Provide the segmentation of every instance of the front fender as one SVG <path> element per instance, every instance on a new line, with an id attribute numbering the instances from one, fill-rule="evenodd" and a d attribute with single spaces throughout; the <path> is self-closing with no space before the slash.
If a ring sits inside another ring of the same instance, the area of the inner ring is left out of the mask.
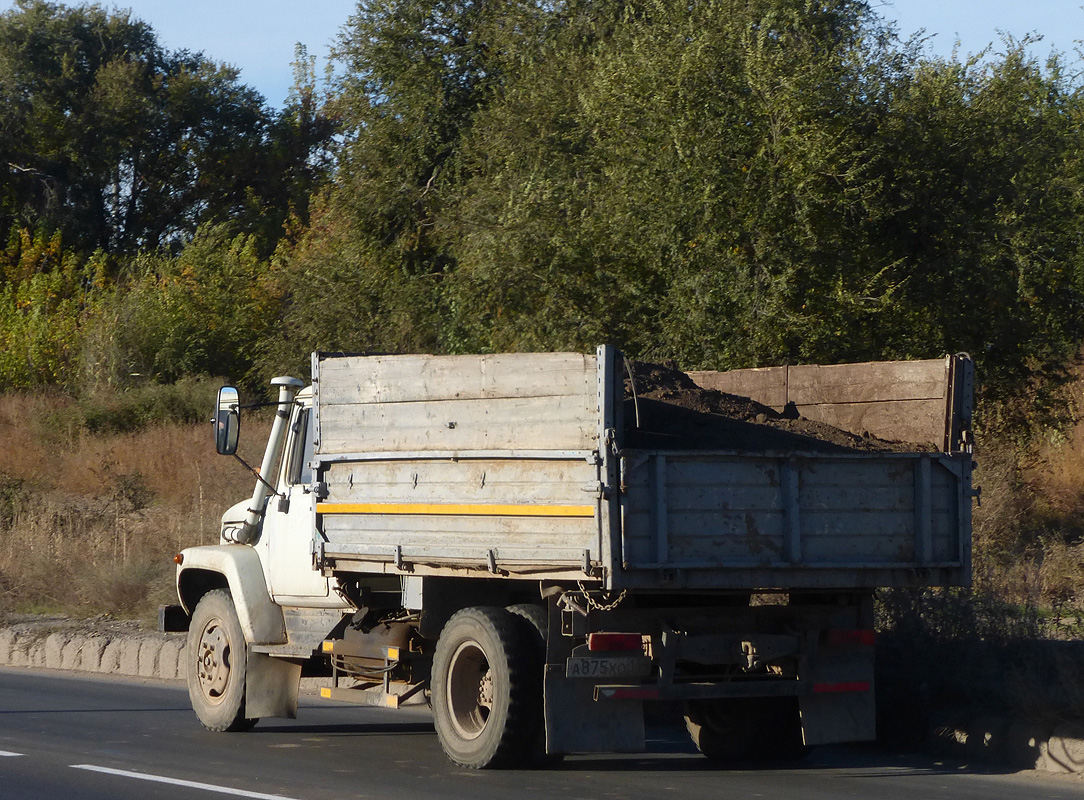
<path id="1" fill-rule="evenodd" d="M 178 597 L 187 612 L 191 614 L 202 595 L 214 588 L 228 588 L 232 595 L 240 624 L 246 640 L 250 644 L 281 644 L 288 641 L 282 609 L 269 597 L 263 567 L 257 552 L 247 545 L 230 544 L 188 548 L 182 551 L 176 577 Z"/>

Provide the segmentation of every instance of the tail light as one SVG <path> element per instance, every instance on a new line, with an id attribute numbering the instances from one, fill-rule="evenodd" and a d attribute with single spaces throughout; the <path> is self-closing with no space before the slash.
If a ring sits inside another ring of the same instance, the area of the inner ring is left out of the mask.
<path id="1" fill-rule="evenodd" d="M 589 633 L 588 638 L 588 651 L 641 651 L 643 647 L 643 635 L 638 633 Z"/>
<path id="2" fill-rule="evenodd" d="M 827 633 L 827 643 L 834 646 L 843 645 L 852 645 L 873 646 L 875 643 L 876 635 L 874 630 L 862 629 L 830 629 Z"/>

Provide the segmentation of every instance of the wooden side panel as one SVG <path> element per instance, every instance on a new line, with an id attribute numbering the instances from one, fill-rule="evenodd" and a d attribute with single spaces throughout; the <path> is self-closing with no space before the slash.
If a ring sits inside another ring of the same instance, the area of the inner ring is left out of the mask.
<path id="1" fill-rule="evenodd" d="M 320 515 L 320 528 L 325 541 L 325 554 L 363 556 L 390 563 L 396 559 L 485 568 L 491 552 L 497 564 L 506 563 L 581 565 L 585 549 L 596 563 L 599 558 L 598 467 L 583 460 L 471 459 L 461 460 L 358 461 L 330 464 L 324 473 L 329 495 L 316 509 L 336 509 Z"/>
<path id="2" fill-rule="evenodd" d="M 583 562 L 583 550 L 588 550 L 593 563 L 598 563 L 597 528 L 590 520 L 563 518 L 546 519 L 530 518 L 403 517 L 384 515 L 353 516 L 333 515 L 324 524 L 325 553 L 330 556 L 367 556 L 369 560 L 393 564 L 399 557 L 404 561 L 476 569 L 485 569 L 491 552 L 496 566 L 505 568 L 527 565 L 562 567 L 579 567 Z"/>
<path id="3" fill-rule="evenodd" d="M 451 356 L 413 355 L 391 356 L 347 356 L 325 357 L 319 363 L 322 402 L 329 404 L 346 403 L 399 403 L 403 402 L 523 397 L 554 397 L 583 394 L 587 391 L 594 395 L 595 357 L 573 353 L 507 354 Z"/>
<path id="4" fill-rule="evenodd" d="M 801 547 L 803 560 L 812 563 L 887 563 L 919 565 L 920 553 L 915 551 L 918 538 L 914 459 L 894 459 L 884 461 L 807 463 L 801 473 L 800 506 L 802 510 Z M 954 544 L 957 525 L 954 477 L 945 470 L 935 469 L 931 474 L 930 524 L 932 537 L 939 545 L 932 554 L 933 561 L 950 562 L 959 560 Z"/>
<path id="5" fill-rule="evenodd" d="M 798 405 L 798 411 L 803 416 L 860 435 L 868 433 L 886 440 L 926 444 L 943 449 L 945 437 L 945 401 L 941 398 L 935 399 L 825 405 Z"/>
<path id="6" fill-rule="evenodd" d="M 801 415 L 860 435 L 867 432 L 884 439 L 932 444 L 940 449 L 945 446 L 949 377 L 946 359 L 919 361 L 877 362 L 823 366 L 813 365 L 741 370 L 726 372 L 694 372 L 689 374 L 703 387 L 746 396 L 781 411 L 787 403 L 794 403 Z"/>
<path id="7" fill-rule="evenodd" d="M 594 504 L 598 482 L 598 467 L 583 461 L 528 459 L 470 459 L 466 460 L 422 460 L 360 461 L 330 464 L 323 475 L 328 489 L 327 503 L 409 503 L 571 505 Z"/>
<path id="8" fill-rule="evenodd" d="M 551 354 L 508 354 L 489 356 L 438 356 L 336 357 L 318 361 L 316 392 L 318 426 L 316 451 L 321 454 L 450 450 L 591 450 L 596 446 L 598 426 L 596 357 L 576 354 Z"/>
<path id="9" fill-rule="evenodd" d="M 944 399 L 947 375 L 945 359 L 920 361 L 877 362 L 823 366 L 819 365 L 789 367 L 788 391 L 789 399 L 799 405 L 854 403 L 938 399 Z"/>
<path id="10" fill-rule="evenodd" d="M 320 411 L 319 454 L 392 451 L 397 452 L 447 450 L 586 450 L 594 448 L 597 437 L 596 410 L 588 407 L 584 396 L 555 396 L 530 398 L 498 398 L 482 400 L 455 400 L 390 403 L 346 403 L 323 406 Z"/>
<path id="11" fill-rule="evenodd" d="M 778 367 L 743 369 L 724 372 L 714 371 L 694 371 L 687 373 L 699 386 L 746 397 L 781 411 L 788 401 L 787 384 L 789 367 Z"/>

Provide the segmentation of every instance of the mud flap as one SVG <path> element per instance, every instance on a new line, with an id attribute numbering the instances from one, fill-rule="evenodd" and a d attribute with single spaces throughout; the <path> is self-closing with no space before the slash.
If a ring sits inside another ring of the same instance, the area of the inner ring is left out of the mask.
<path id="1" fill-rule="evenodd" d="M 799 702 L 804 742 L 808 746 L 846 742 L 871 741 L 876 738 L 876 722 L 872 647 L 824 648 L 817 654 L 812 679 L 812 693 L 801 696 Z"/>
<path id="2" fill-rule="evenodd" d="M 874 698 L 872 688 L 868 692 L 862 692 L 808 695 L 800 699 L 800 705 L 804 743 L 809 746 L 842 742 L 873 741 L 876 737 Z"/>
<path id="3" fill-rule="evenodd" d="M 299 686 L 302 667 L 300 663 L 280 658 L 275 658 L 265 653 L 254 652 L 249 646 L 246 679 L 246 716 L 251 719 L 273 717 L 296 718 L 297 714 Z"/>
<path id="4" fill-rule="evenodd" d="M 594 701 L 594 681 L 565 678 L 563 666 L 547 665 L 545 681 L 545 721 L 548 753 L 644 752 L 645 736 L 643 702 L 635 699 L 621 700 Z"/>

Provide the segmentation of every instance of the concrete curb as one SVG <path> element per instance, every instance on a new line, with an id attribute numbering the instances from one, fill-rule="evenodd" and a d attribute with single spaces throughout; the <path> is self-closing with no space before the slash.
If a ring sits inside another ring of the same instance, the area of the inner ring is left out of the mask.
<path id="1" fill-rule="evenodd" d="M 184 659 L 185 635 L 144 632 L 97 632 L 87 633 L 68 630 L 51 630 L 25 626 L 0 629 L 0 665 L 83 671 L 93 673 L 175 680 L 184 680 L 186 676 Z"/>
<path id="2" fill-rule="evenodd" d="M 109 626 L 91 632 L 71 630 L 67 620 L 58 622 L 47 620 L 40 623 L 26 623 L 0 628 L 0 666 L 9 666 L 53 669 L 184 682 L 187 676 L 185 656 L 187 633 L 163 633 L 138 630 L 110 630 Z M 317 693 L 321 688 L 333 686 L 331 678 L 302 678 L 301 689 L 307 693 Z"/>

